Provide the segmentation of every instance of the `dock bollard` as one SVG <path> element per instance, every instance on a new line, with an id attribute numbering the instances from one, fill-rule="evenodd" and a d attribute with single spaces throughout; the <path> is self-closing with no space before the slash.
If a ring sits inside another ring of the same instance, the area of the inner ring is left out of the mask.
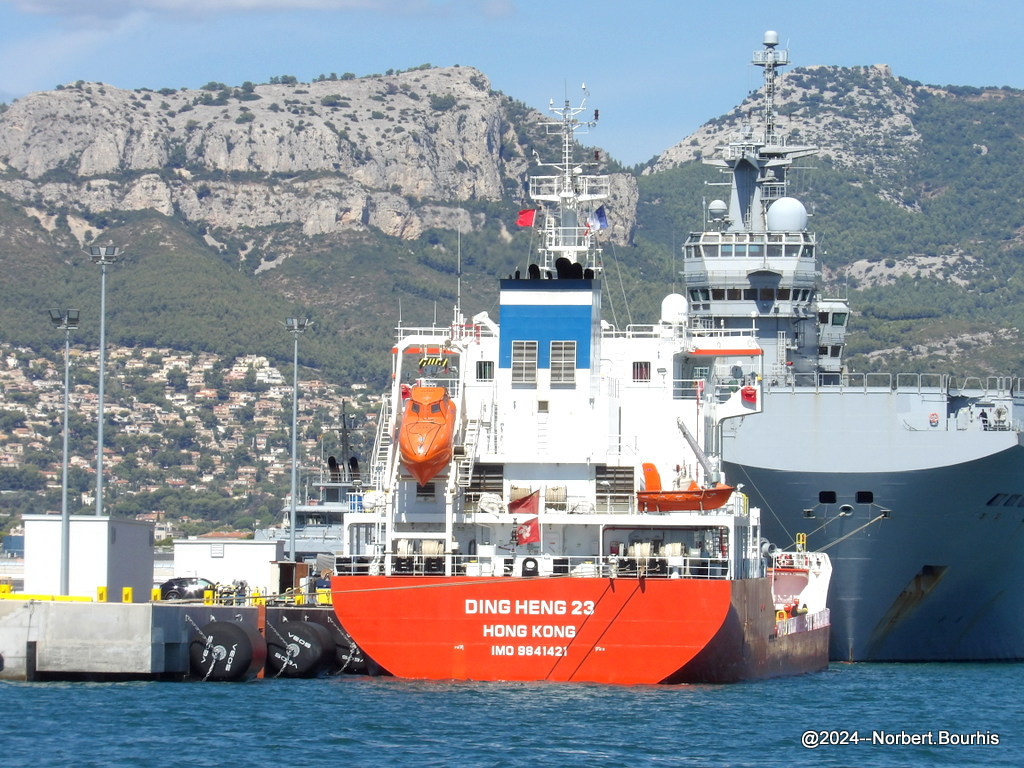
<path id="1" fill-rule="evenodd" d="M 133 587 L 123 587 L 121 593 L 121 603 L 132 603 L 133 601 L 134 592 Z"/>
<path id="2" fill-rule="evenodd" d="M 103 586 L 99 586 L 97 589 L 97 596 L 96 598 L 97 602 L 103 603 L 107 602 L 107 587 Z"/>
<path id="3" fill-rule="evenodd" d="M 214 592 L 211 590 L 205 590 L 203 594 L 203 605 L 214 605 Z"/>
<path id="4" fill-rule="evenodd" d="M 150 598 L 152 602 L 156 602 L 161 600 L 161 591 L 159 587 L 155 587 L 151 589 L 151 594 Z"/>

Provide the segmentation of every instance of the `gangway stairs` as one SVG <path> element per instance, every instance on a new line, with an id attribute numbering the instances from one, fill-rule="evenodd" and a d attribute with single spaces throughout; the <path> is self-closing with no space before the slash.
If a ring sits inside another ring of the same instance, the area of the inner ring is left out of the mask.
<path id="1" fill-rule="evenodd" d="M 386 486 L 394 484 L 391 475 L 397 465 L 393 458 L 393 436 L 394 432 L 393 415 L 389 400 L 386 396 L 382 401 L 377 433 L 375 441 L 375 447 L 371 478 L 374 489 L 383 490 Z"/>
<path id="2" fill-rule="evenodd" d="M 478 419 L 471 419 L 467 421 L 462 447 L 463 451 L 461 455 L 455 456 L 456 466 L 456 486 L 467 489 L 471 483 L 476 451 L 476 446 L 480 430 L 480 423 Z"/>

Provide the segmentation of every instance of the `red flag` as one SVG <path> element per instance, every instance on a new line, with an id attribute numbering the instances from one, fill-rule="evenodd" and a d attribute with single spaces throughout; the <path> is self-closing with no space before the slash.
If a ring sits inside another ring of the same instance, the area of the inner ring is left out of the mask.
<path id="1" fill-rule="evenodd" d="M 539 543 L 541 540 L 539 526 L 539 519 L 535 517 L 518 525 L 516 529 L 516 541 L 518 544 Z"/>
<path id="2" fill-rule="evenodd" d="M 534 226 L 537 210 L 535 209 L 526 209 L 521 211 L 520 209 L 517 220 L 517 226 L 530 227 Z"/>
<path id="3" fill-rule="evenodd" d="M 539 511 L 539 489 L 522 498 L 509 502 L 508 507 L 509 514 L 516 514 L 516 513 L 537 515 Z"/>

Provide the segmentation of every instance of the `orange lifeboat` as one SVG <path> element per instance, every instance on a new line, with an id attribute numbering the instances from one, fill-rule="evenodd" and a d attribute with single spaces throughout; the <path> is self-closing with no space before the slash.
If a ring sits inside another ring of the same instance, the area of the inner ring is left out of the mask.
<path id="1" fill-rule="evenodd" d="M 452 458 L 456 408 L 444 387 L 412 386 L 409 391 L 399 432 L 399 447 L 402 464 L 417 481 L 419 485 L 424 485 L 445 468 Z"/>
<path id="2" fill-rule="evenodd" d="M 711 487 L 702 487 L 692 480 L 687 489 L 662 490 L 660 476 L 654 464 L 644 463 L 642 466 L 646 489 L 637 492 L 638 506 L 641 511 L 657 512 L 710 510 L 722 507 L 728 500 L 735 489 L 731 486 L 719 483 Z"/>

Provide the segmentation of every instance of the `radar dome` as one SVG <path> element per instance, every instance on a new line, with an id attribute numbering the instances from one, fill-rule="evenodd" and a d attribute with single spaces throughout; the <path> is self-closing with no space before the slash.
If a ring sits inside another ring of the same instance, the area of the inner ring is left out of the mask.
<path id="1" fill-rule="evenodd" d="M 764 45 L 771 47 L 777 46 L 779 41 L 777 32 L 773 30 L 769 30 L 765 32 L 763 41 Z"/>
<path id="2" fill-rule="evenodd" d="M 715 199 L 708 206 L 708 215 L 713 220 L 719 220 L 725 217 L 728 211 L 728 207 L 724 201 Z"/>
<path id="3" fill-rule="evenodd" d="M 685 323 L 688 313 L 688 304 L 687 300 L 683 295 L 676 293 L 668 294 L 662 301 L 661 306 L 661 321 L 670 324 L 680 324 Z"/>
<path id="4" fill-rule="evenodd" d="M 806 229 L 808 216 L 804 205 L 797 199 L 790 197 L 783 197 L 775 201 L 769 208 L 767 214 L 767 227 L 769 231 L 801 231 Z"/>

